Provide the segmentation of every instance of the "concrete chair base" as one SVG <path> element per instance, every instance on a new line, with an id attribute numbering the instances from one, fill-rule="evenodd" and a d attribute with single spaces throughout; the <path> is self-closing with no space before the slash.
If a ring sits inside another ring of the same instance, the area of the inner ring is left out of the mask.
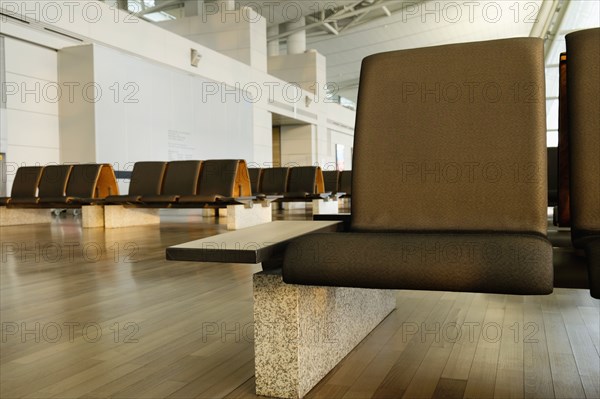
<path id="1" fill-rule="evenodd" d="M 16 208 L 12 208 L 0 207 L 0 226 L 28 225 L 31 224 L 47 224 L 52 222 L 52 215 L 50 209 L 38 209 Z"/>
<path id="2" fill-rule="evenodd" d="M 81 213 L 82 228 L 97 228 L 104 227 L 105 223 L 104 206 L 98 205 L 88 205 L 82 206 Z"/>
<path id="3" fill-rule="evenodd" d="M 339 204 L 337 200 L 336 201 L 332 200 L 326 201 L 322 199 L 317 200 L 313 200 L 312 203 L 313 215 L 318 214 L 339 214 Z"/>
<path id="4" fill-rule="evenodd" d="M 306 394 L 380 323 L 396 306 L 395 291 L 385 290 L 289 285 L 282 282 L 281 270 L 262 272 L 254 275 L 255 371 L 257 395 L 285 398 L 301 398 Z"/>
<path id="5" fill-rule="evenodd" d="M 272 207 L 270 203 L 266 207 L 261 204 L 256 204 L 252 207 L 248 208 L 243 205 L 228 205 L 226 210 L 227 220 L 227 230 L 237 230 L 265 223 L 270 223 L 272 220 Z"/>
<path id="6" fill-rule="evenodd" d="M 127 227 L 134 226 L 155 225 L 160 223 L 159 209 L 154 209 L 130 207 L 126 207 L 119 205 L 108 205 L 104 207 L 104 226 L 106 229 Z"/>

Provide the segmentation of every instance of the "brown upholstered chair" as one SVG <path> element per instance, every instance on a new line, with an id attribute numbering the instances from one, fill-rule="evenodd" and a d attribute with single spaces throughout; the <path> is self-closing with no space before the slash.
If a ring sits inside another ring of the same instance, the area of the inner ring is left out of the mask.
<path id="1" fill-rule="evenodd" d="M 73 165 L 68 180 L 65 195 L 57 196 L 40 196 L 40 204 L 47 207 L 80 207 L 81 203 L 91 201 L 95 196 L 96 187 L 100 174 L 102 168 L 102 164 L 80 164 Z"/>
<path id="2" fill-rule="evenodd" d="M 547 165 L 548 187 L 548 207 L 554 207 L 558 205 L 558 147 L 548 147 L 547 150 Z"/>
<path id="3" fill-rule="evenodd" d="M 344 197 L 351 197 L 352 193 L 352 171 L 342 171 L 340 174 L 340 187 L 339 191 L 345 193 Z"/>
<path id="4" fill-rule="evenodd" d="M 23 198 L 27 199 L 36 198 L 38 187 L 44 167 L 42 166 L 32 166 L 28 167 L 19 167 L 15 176 L 11 190 L 11 197 L 4 197 L 0 198 L 0 206 L 5 206 L 9 204 L 12 199 L 16 199 Z"/>
<path id="5" fill-rule="evenodd" d="M 181 196 L 194 195 L 197 190 L 202 161 L 188 160 L 183 161 L 172 161 L 168 163 L 163 182 L 161 195 L 146 195 L 142 196 L 141 201 L 145 204 L 156 206 L 167 206 L 170 204 L 176 203 Z"/>
<path id="6" fill-rule="evenodd" d="M 65 195 L 69 179 L 73 166 L 71 165 L 50 165 L 44 167 L 38 186 L 38 197 L 27 197 L 10 199 L 10 206 L 27 207 L 32 206 L 37 207 L 43 204 L 48 198 L 58 198 L 62 200 Z M 44 207 L 52 207 L 52 204 L 48 204 Z"/>
<path id="7" fill-rule="evenodd" d="M 584 248 L 588 259 L 589 281 L 591 294 L 596 298 L 600 298 L 600 221 L 600 50 L 600 27 L 566 34 L 567 56 L 567 71 L 568 125 L 570 160 L 570 209 L 572 242 L 575 247 Z"/>
<path id="8" fill-rule="evenodd" d="M 325 193 L 324 184 L 323 173 L 320 167 L 316 166 L 290 167 L 287 190 L 284 194 L 284 200 L 310 200 L 314 198 L 319 198 L 318 194 Z"/>
<path id="9" fill-rule="evenodd" d="M 251 184 L 251 189 L 253 194 L 255 194 L 259 193 L 259 185 L 262 173 L 262 168 L 248 168 L 249 176 Z"/>
<path id="10" fill-rule="evenodd" d="M 335 193 L 339 192 L 339 182 L 340 172 L 336 170 L 332 171 L 323 171 L 324 187 L 325 192 Z"/>
<path id="11" fill-rule="evenodd" d="M 277 167 L 275 168 L 269 168 L 263 169 L 258 189 L 258 194 L 269 195 L 282 195 L 287 191 L 288 187 L 289 168 L 285 167 Z"/>
<path id="12" fill-rule="evenodd" d="M 354 146 L 351 232 L 314 234 L 295 239 L 287 248 L 282 268 L 285 283 L 325 286 L 482 292 L 516 294 L 547 294 L 553 291 L 552 247 L 546 236 L 547 206 L 544 52 L 542 39 L 519 38 L 398 51 L 373 55 L 363 60 L 359 92 Z M 515 88 L 522 89 L 528 93 L 515 96 Z"/>
<path id="13" fill-rule="evenodd" d="M 566 53 L 560 54 L 559 69 L 559 119 L 558 123 L 559 131 L 558 156 L 558 203 L 555 212 L 555 224 L 561 227 L 570 227 L 570 159 L 568 125 L 567 77 L 567 68 Z"/>
<path id="14" fill-rule="evenodd" d="M 207 160 L 203 162 L 196 194 L 192 195 L 182 195 L 179 199 L 179 204 L 216 204 L 222 202 L 234 202 L 234 198 L 243 197 L 247 197 L 251 195 L 251 189 L 247 166 L 245 160 Z"/>
<path id="15" fill-rule="evenodd" d="M 162 185 L 167 166 L 167 162 L 155 161 L 150 162 L 136 162 L 132 172 L 128 195 L 112 195 L 105 197 L 104 204 L 140 204 L 142 196 L 155 196 L 161 194 Z"/>

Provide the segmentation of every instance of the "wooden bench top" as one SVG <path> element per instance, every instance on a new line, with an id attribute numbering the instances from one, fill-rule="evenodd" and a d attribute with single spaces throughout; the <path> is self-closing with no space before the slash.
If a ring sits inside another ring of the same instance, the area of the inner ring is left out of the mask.
<path id="1" fill-rule="evenodd" d="M 342 227 L 342 223 L 338 221 L 276 221 L 259 225 L 240 230 L 233 231 L 166 248 L 166 260 L 183 261 L 257 264 L 270 260 L 283 253 L 287 243 L 293 239 L 310 233 L 332 231 L 339 231 Z"/>

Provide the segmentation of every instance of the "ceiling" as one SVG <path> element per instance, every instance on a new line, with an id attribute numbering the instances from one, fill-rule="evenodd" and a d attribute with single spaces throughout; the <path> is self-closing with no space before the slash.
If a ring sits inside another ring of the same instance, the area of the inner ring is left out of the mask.
<path id="1" fill-rule="evenodd" d="M 237 6 L 250 6 L 263 15 L 269 27 L 296 20 L 301 16 L 306 16 L 307 48 L 316 50 L 327 57 L 327 83 L 335 83 L 338 88 L 337 94 L 352 100 L 356 99 L 361 60 L 366 56 L 380 52 L 453 43 L 505 38 L 530 36 L 535 27 L 553 14 L 539 12 L 552 3 L 556 9 L 559 0 L 505 0 L 487 1 L 405 0 L 235 0 Z M 180 4 L 179 8 L 166 11 L 177 17 L 182 16 L 183 10 Z M 280 48 L 285 49 L 285 30 L 280 28 Z M 168 4 L 177 5 L 175 0 L 154 0 L 155 5 Z M 204 0 L 205 4 L 217 0 Z"/>

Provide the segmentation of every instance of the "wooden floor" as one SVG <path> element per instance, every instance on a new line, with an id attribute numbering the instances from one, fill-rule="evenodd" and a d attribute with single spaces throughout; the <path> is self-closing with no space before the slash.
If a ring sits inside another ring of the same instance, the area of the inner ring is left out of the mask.
<path id="1" fill-rule="evenodd" d="M 260 270 L 260 266 L 165 262 L 165 247 L 225 231 L 225 226 L 183 217 L 173 217 L 161 226 L 110 230 L 96 229 L 84 230 L 70 217 L 49 225 L 2 228 L 0 305 L 2 328 L 0 383 L 0 398 L 254 398 L 252 302 L 252 274 Z M 556 289 L 554 295 L 530 297 L 457 293 L 403 291 L 397 293 L 398 307 L 307 396 L 314 398 L 600 398 L 600 306 L 585 290 Z"/>

